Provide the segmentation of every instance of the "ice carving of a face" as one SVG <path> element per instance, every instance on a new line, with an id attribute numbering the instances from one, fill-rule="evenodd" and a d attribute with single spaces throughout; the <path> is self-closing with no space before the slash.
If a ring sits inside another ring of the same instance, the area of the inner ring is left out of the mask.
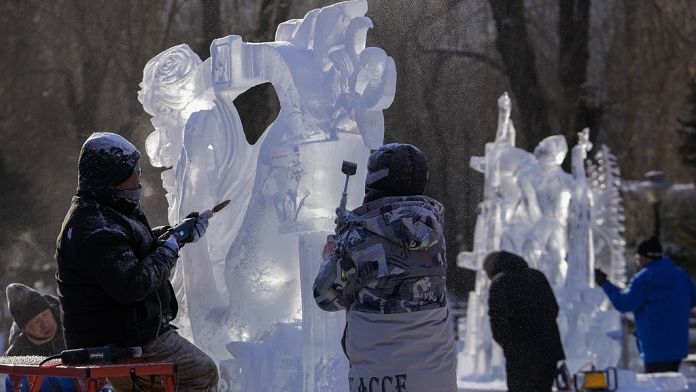
<path id="1" fill-rule="evenodd" d="M 194 100 L 196 92 L 196 79 L 198 67 L 201 63 L 200 58 L 192 51 L 188 45 L 183 44 L 171 48 L 159 54 L 148 62 L 143 72 L 143 80 L 140 84 L 141 89 L 138 93 L 138 99 L 143 105 L 146 112 L 153 116 L 151 121 L 156 131 L 148 137 L 146 145 L 148 154 L 154 162 L 164 166 L 172 166 L 175 162 L 170 162 L 178 153 L 182 146 L 181 133 L 166 133 L 167 129 L 183 127 L 182 111 Z M 169 152 L 178 152 L 173 155 Z"/>
<path id="2" fill-rule="evenodd" d="M 544 138 L 537 146 L 534 150 L 534 155 L 542 166 L 557 166 L 561 165 L 568 151 L 568 147 L 564 136 L 560 135 L 555 135 Z"/>

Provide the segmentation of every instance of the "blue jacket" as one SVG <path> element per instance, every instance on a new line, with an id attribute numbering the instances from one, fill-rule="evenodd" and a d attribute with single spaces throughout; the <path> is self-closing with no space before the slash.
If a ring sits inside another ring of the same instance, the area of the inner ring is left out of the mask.
<path id="1" fill-rule="evenodd" d="M 615 308 L 622 313 L 634 311 L 639 349 L 645 363 L 665 362 L 681 360 L 688 355 L 690 309 L 696 305 L 696 287 L 684 270 L 675 266 L 671 260 L 665 257 L 648 264 L 632 278 L 627 288 L 622 291 L 608 281 L 602 287 Z"/>

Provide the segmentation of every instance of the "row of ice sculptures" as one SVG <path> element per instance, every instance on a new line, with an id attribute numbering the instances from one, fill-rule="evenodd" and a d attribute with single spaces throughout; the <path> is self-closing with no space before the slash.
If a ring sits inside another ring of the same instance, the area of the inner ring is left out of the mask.
<path id="1" fill-rule="evenodd" d="M 358 162 L 358 171 L 349 186 L 348 208 L 361 204 L 368 153 L 383 143 L 384 127 L 383 111 L 393 102 L 396 82 L 395 62 L 380 48 L 366 47 L 366 32 L 373 24 L 366 16 L 367 0 L 354 0 L 310 11 L 303 19 L 293 19 L 278 25 L 274 42 L 248 43 L 233 35 L 213 40 L 210 58 L 203 61 L 186 45 L 174 46 L 148 61 L 138 97 L 156 130 L 146 139 L 146 150 L 153 166 L 170 168 L 162 173 L 170 223 L 229 198 L 233 202 L 212 220 L 206 236 L 196 245 L 184 248 L 173 278 L 181 306 L 177 322 L 183 333 L 219 362 L 222 391 L 346 391 L 347 363 L 339 344 L 344 324 L 344 314 L 320 312 L 314 303 L 311 287 L 320 262 L 318 256 L 326 236 L 333 230 L 333 217 L 343 184 L 339 168 L 343 159 Z M 581 141 L 572 151 L 573 175 L 565 173 L 559 165 L 567 149 L 563 136 L 545 138 L 532 155 L 515 147 L 509 100 L 505 94 L 500 101 L 500 121 L 496 142 L 487 144 L 485 157 L 472 159 L 472 167 L 485 174 L 486 187 L 476 230 L 474 252 L 459 257 L 464 265 L 479 270 L 482 255 L 499 248 L 517 251 L 549 276 L 564 308 L 560 321 L 569 357 L 592 357 L 600 364 L 613 361 L 618 351 L 601 331 L 617 326 L 618 316 L 600 308 L 602 296 L 590 287 L 593 255 L 601 249 L 613 271 L 619 271 L 620 235 L 617 194 L 606 193 L 609 219 L 617 228 L 599 239 L 592 227 L 592 200 L 597 197 L 588 185 L 584 164 L 589 144 L 587 131 L 581 134 Z M 500 377 L 501 355 L 491 343 L 486 317 L 486 281 L 480 274 L 470 299 L 465 351 L 459 354 L 462 377 Z M 252 87 L 270 81 L 281 104 L 279 115 L 254 145 L 248 144 L 233 100 Z M 596 170 L 597 183 L 613 184 L 616 172 Z"/>
<path id="2" fill-rule="evenodd" d="M 486 144 L 485 157 L 472 157 L 470 165 L 473 169 L 484 174 L 484 199 L 479 205 L 472 252 L 462 252 L 457 256 L 459 266 L 481 271 L 484 257 L 491 251 L 501 249 L 521 255 L 533 267 L 544 272 L 555 292 L 560 307 L 558 320 L 569 369 L 575 371 L 587 362 L 602 368 L 617 365 L 621 354 L 620 315 L 610 307 L 601 289 L 594 287 L 594 267 L 603 268 L 614 282 L 625 282 L 626 263 L 624 254 L 623 213 L 619 192 L 620 176 L 615 158 L 604 145 L 595 156 L 597 163 L 587 162 L 587 152 L 593 147 L 589 140 L 589 128 L 578 133 L 578 144 L 571 149 L 571 173 L 564 172 L 561 165 L 569 151 L 564 135 L 549 136 L 538 143 L 532 154 L 515 146 L 515 129 L 510 119 L 511 103 L 506 93 L 498 101 L 499 115 L 495 142 Z M 487 297 L 489 280 L 483 273 L 477 273 L 474 291 L 470 293 L 464 330 L 464 349 L 458 355 L 458 375 L 462 378 L 481 381 L 504 378 L 504 361 L 501 349 L 492 340 L 487 313 Z"/>

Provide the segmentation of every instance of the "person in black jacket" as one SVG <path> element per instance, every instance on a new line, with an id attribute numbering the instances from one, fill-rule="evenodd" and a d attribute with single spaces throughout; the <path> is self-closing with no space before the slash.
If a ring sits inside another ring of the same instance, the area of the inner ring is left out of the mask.
<path id="1" fill-rule="evenodd" d="M 489 291 L 489 316 L 493 338 L 502 347 L 506 360 L 507 384 L 510 392 L 523 391 L 527 392 L 550 391 L 556 374 L 557 362 L 565 357 L 556 320 L 558 313 L 558 305 L 553 292 L 547 279 L 542 272 L 528 267 L 524 259 L 514 254 L 504 251 L 495 251 L 486 256 L 483 266 L 484 271 L 491 280 Z"/>
<path id="2" fill-rule="evenodd" d="M 218 381 L 217 369 L 213 360 L 194 345 L 177 334 L 170 322 L 176 316 L 178 307 L 174 292 L 168 278 L 177 260 L 179 247 L 196 240 L 204 234 L 211 211 L 202 212 L 188 231 L 174 233 L 164 240 L 158 239 L 170 230 L 166 227 L 151 229 L 139 202 L 142 189 L 140 182 L 139 151 L 129 142 L 119 135 L 111 133 L 95 133 L 87 139 L 80 152 L 78 168 L 78 188 L 64 221 L 57 242 L 56 252 L 58 291 L 64 316 L 65 339 L 68 348 L 95 347 L 111 344 L 124 347 L 140 346 L 143 350 L 143 358 L 152 361 L 172 361 L 178 364 L 178 389 L 183 390 L 216 390 Z M 113 386 L 131 389 L 130 385 L 120 385 L 120 380 L 113 380 Z"/>

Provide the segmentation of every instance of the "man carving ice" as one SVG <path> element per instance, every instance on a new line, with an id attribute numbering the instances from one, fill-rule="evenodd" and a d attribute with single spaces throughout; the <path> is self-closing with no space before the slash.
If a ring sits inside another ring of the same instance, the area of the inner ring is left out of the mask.
<path id="1" fill-rule="evenodd" d="M 217 389 L 218 375 L 216 366 L 212 359 L 190 342 L 179 336 L 169 322 L 176 316 L 178 305 L 168 277 L 177 260 L 179 248 L 189 242 L 194 242 L 204 234 L 212 211 L 201 213 L 187 230 L 178 230 L 163 241 L 158 238 L 168 231 L 168 227 L 151 229 L 140 204 L 141 187 L 140 182 L 139 151 L 129 142 L 119 135 L 111 133 L 94 133 L 85 141 L 79 156 L 77 194 L 73 198 L 57 241 L 56 261 L 58 265 L 57 279 L 61 304 L 64 314 L 65 339 L 68 348 L 95 347 L 110 344 L 126 347 L 141 346 L 146 361 L 174 361 L 178 366 L 178 389 L 184 391 L 208 391 Z M 134 387 L 129 380 L 110 380 L 118 390 L 130 390 Z"/>
<path id="2" fill-rule="evenodd" d="M 643 359 L 646 373 L 665 372 L 678 372 L 681 362 L 689 353 L 689 321 L 691 309 L 696 305 L 696 286 L 683 269 L 675 266 L 671 259 L 663 254 L 662 247 L 657 236 L 641 241 L 636 250 L 635 262 L 642 269 L 633 276 L 626 289 L 621 290 L 609 281 L 606 274 L 599 269 L 595 269 L 595 278 L 597 285 L 602 288 L 615 308 L 622 313 L 633 312 L 635 316 L 636 332 L 640 354 Z"/>
<path id="3" fill-rule="evenodd" d="M 344 342 L 344 348 L 350 363 L 349 382 L 351 391 L 358 392 L 377 390 L 400 392 L 457 392 L 453 344 L 454 338 L 445 298 L 446 289 L 445 282 L 446 260 L 443 232 L 443 205 L 423 194 L 428 176 L 427 158 L 418 148 L 407 144 L 389 144 L 381 147 L 369 157 L 364 204 L 351 212 L 339 211 L 336 244 L 328 241 L 322 255 L 324 259 L 314 283 L 314 297 L 320 308 L 329 311 L 348 310 Z"/>

